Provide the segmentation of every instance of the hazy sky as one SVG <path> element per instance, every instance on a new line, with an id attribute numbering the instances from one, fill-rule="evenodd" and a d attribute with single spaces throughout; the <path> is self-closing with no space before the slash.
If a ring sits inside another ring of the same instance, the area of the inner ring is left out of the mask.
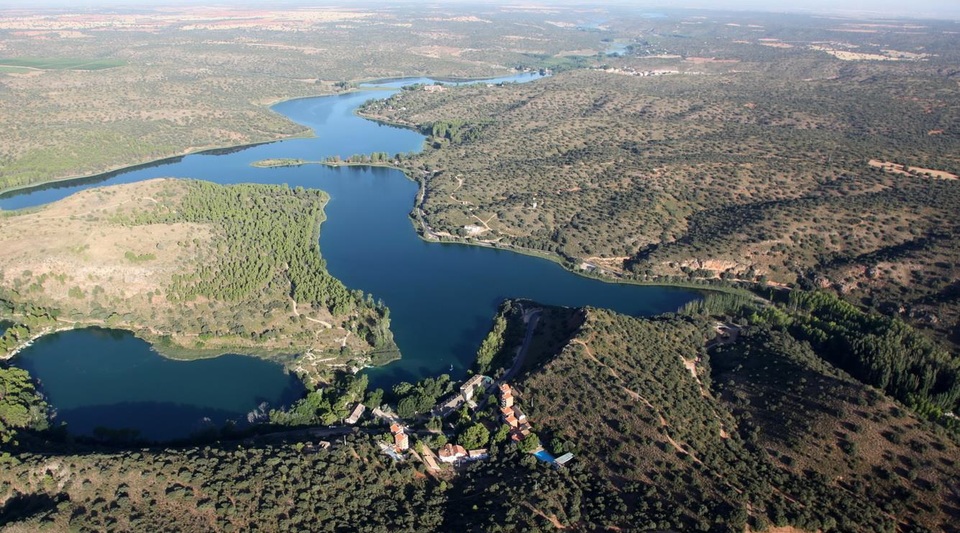
<path id="1" fill-rule="evenodd" d="M 633 5 L 652 9 L 661 8 L 702 8 L 716 10 L 728 9 L 782 12 L 796 12 L 842 14 L 866 14 L 880 16 L 901 16 L 919 18 L 941 18 L 960 20 L 960 0 L 659 0 L 449 0 L 319 0 L 281 0 L 273 2 L 246 0 L 37 0 L 26 2 L 22 0 L 0 0 L 0 8 L 49 7 L 70 7 L 87 8 L 100 6 L 121 7 L 141 7 L 161 5 L 189 5 L 193 6 L 212 5 L 241 5 L 262 8 L 296 5 L 300 6 L 384 4 L 395 3 L 409 5 L 438 4 L 442 5 L 459 4 L 489 5 L 494 4 L 564 4 Z"/>
<path id="2" fill-rule="evenodd" d="M 870 13 L 889 16 L 899 16 L 960 19 L 960 0 L 797 0 L 793 1 L 775 0 L 681 0 L 672 4 L 680 6 L 716 9 L 728 9 L 793 12 L 854 13 Z"/>

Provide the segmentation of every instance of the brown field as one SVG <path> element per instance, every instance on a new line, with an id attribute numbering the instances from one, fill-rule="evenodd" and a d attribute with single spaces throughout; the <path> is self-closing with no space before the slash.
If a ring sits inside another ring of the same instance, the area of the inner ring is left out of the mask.
<path id="1" fill-rule="evenodd" d="M 152 197 L 165 189 L 163 182 L 152 181 L 129 186 L 83 191 L 38 211 L 21 214 L 10 214 L 0 219 L 0 247 L 5 251 L 0 258 L 0 268 L 5 274 L 3 283 L 11 287 L 15 282 L 14 276 L 29 270 L 31 277 L 67 275 L 66 281 L 45 287 L 44 294 L 53 299 L 66 299 L 69 288 L 79 286 L 91 289 L 101 284 L 108 298 L 137 298 L 166 286 L 172 274 L 189 267 L 193 258 L 189 248 L 177 246 L 179 240 L 193 241 L 198 248 L 209 244 L 212 237 L 210 227 L 196 224 L 174 224 L 167 226 L 122 227 L 104 225 L 109 216 L 152 207 L 158 202 Z M 156 258 L 133 266 L 124 256 L 128 252 L 138 255 L 153 254 Z M 162 294 L 155 301 L 155 305 L 164 306 Z"/>
<path id="2" fill-rule="evenodd" d="M 875 159 L 871 159 L 868 163 L 871 167 L 883 169 L 885 171 L 902 175 L 922 177 L 929 177 L 937 179 L 950 180 L 958 180 L 958 175 L 949 172 L 919 167 L 905 165 L 887 161 L 883 161 Z"/>
<path id="3" fill-rule="evenodd" d="M 174 275 L 189 275 L 212 263 L 221 229 L 213 224 L 168 223 L 126 225 L 117 219 L 176 208 L 179 200 L 189 189 L 183 180 L 160 179 L 124 185 L 85 190 L 35 211 L 6 213 L 0 219 L 0 287 L 35 305 L 60 310 L 61 328 L 103 326 L 129 329 L 149 340 L 166 339 L 166 351 L 179 357 L 216 354 L 236 350 L 258 354 L 307 352 L 308 356 L 297 362 L 297 370 L 314 378 L 321 369 L 346 363 L 336 356 L 345 345 L 360 354 L 370 347 L 359 335 L 351 335 L 343 326 L 349 316 L 334 318 L 329 311 L 296 303 L 285 293 L 264 292 L 252 300 L 236 302 L 220 301 L 200 296 L 192 300 L 168 300 L 168 291 Z M 269 332 L 256 340 L 244 335 L 203 335 L 201 325 L 214 331 L 241 324 L 251 331 Z M 314 357 L 311 353 L 332 355 Z"/>

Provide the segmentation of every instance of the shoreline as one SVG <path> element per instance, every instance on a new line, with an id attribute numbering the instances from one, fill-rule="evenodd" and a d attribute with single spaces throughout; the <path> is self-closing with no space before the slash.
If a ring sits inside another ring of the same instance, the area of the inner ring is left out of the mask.
<path id="1" fill-rule="evenodd" d="M 56 333 L 76 329 L 72 327 L 61 327 L 57 328 L 47 328 L 20 343 L 7 353 L 0 356 L 0 360 L 9 361 L 25 349 L 30 347 L 34 342 L 42 337 Z"/>
<path id="2" fill-rule="evenodd" d="M 525 248 L 512 245 L 501 245 L 469 240 L 462 237 L 438 237 L 422 218 L 422 202 L 426 192 L 426 182 L 411 175 L 413 170 L 397 166 L 390 163 L 348 163 L 344 162 L 330 166 L 373 166 L 393 169 L 400 172 L 408 179 L 419 185 L 412 210 L 409 215 L 414 230 L 418 237 L 425 242 L 483 247 L 512 252 L 547 260 L 559 265 L 566 271 L 587 278 L 597 280 L 607 283 L 643 286 L 654 286 L 680 288 L 706 292 L 737 293 L 747 290 L 729 282 L 725 285 L 716 286 L 691 282 L 644 281 L 633 279 L 591 275 L 583 270 L 571 268 L 565 258 L 555 253 Z M 363 114 L 357 109 L 353 113 L 359 117 L 379 124 L 417 131 L 415 125 L 388 120 Z"/>
<path id="3" fill-rule="evenodd" d="M 267 101 L 264 105 L 270 111 L 285 118 L 291 122 L 306 129 L 304 133 L 278 137 L 274 139 L 241 144 L 205 147 L 195 150 L 188 150 L 182 153 L 169 155 L 146 161 L 116 165 L 105 170 L 84 174 L 59 177 L 28 184 L 19 185 L 0 189 L 0 198 L 9 194 L 50 185 L 89 179 L 108 178 L 108 175 L 124 173 L 153 165 L 159 165 L 192 155 L 203 155 L 218 151 L 243 149 L 288 140 L 315 137 L 315 133 L 311 128 L 304 126 L 273 110 L 275 106 L 286 102 L 316 98 L 350 94 L 359 92 L 385 90 L 397 91 L 401 89 L 385 87 L 362 87 L 363 84 L 385 83 L 407 79 L 429 78 L 428 75 L 393 78 L 382 78 L 369 81 L 355 81 L 356 86 L 346 91 L 276 99 Z M 490 79 L 482 76 L 481 78 L 446 78 L 448 83 L 464 83 Z M 368 118 L 358 114 L 361 118 L 408 129 L 410 125 L 393 124 Z M 441 78 L 430 78 L 443 83 Z"/>
<path id="4" fill-rule="evenodd" d="M 112 177 L 145 168 L 167 164 L 186 157 L 196 155 L 208 155 L 214 152 L 230 150 L 239 150 L 273 143 L 289 139 L 308 138 L 304 136 L 297 135 L 270 140 L 229 146 L 204 148 L 177 155 L 173 155 L 138 163 L 124 165 L 91 174 L 67 176 L 30 184 L 21 185 L 0 189 L 0 198 L 13 193 L 28 191 L 32 189 L 40 189 L 46 186 L 65 183 L 73 181 L 108 179 Z"/>
<path id="5" fill-rule="evenodd" d="M 421 202 L 426 190 L 425 185 L 419 180 L 410 175 L 411 170 L 388 163 L 343 163 L 315 162 L 319 164 L 334 167 L 342 166 L 386 168 L 399 171 L 404 177 L 420 185 L 412 210 L 408 215 L 415 233 L 422 241 L 430 243 L 482 247 L 521 254 L 551 261 L 570 273 L 606 283 L 641 286 L 666 287 L 704 292 L 739 293 L 747 290 L 729 282 L 724 285 L 699 284 L 694 282 L 644 281 L 635 279 L 593 275 L 578 269 L 570 268 L 568 261 L 558 254 L 549 252 L 509 245 L 472 241 L 462 237 L 438 237 L 431 231 L 427 230 L 427 224 L 420 216 Z"/>
<path id="6" fill-rule="evenodd" d="M 164 342 L 164 334 L 152 331 L 149 327 L 130 325 L 121 325 L 111 326 L 102 321 L 90 320 L 82 322 L 72 321 L 61 321 L 65 323 L 46 327 L 26 339 L 5 354 L 0 354 L 0 360 L 17 367 L 13 361 L 18 355 L 41 338 L 58 333 L 88 329 L 125 332 L 146 343 L 151 351 L 166 359 L 184 362 L 212 359 L 226 355 L 237 355 L 256 358 L 279 364 L 289 373 L 294 374 L 306 385 L 313 385 L 310 372 L 298 372 L 295 363 L 302 355 L 314 353 L 312 348 L 306 347 L 301 350 L 292 350 L 288 347 L 260 347 L 229 343 L 221 346 L 208 348 L 195 348 Z M 376 351 L 372 350 L 364 355 L 372 358 Z M 190 333 L 179 338 L 191 338 Z M 336 364 L 344 361 L 332 361 Z"/>
<path id="7" fill-rule="evenodd" d="M 277 105 L 290 101 L 324 97 L 359 92 L 361 89 L 352 89 L 338 93 L 320 94 L 287 98 L 281 98 L 269 101 L 264 105 L 270 111 L 287 119 L 292 123 L 305 128 L 304 132 L 287 136 L 281 136 L 274 139 L 241 144 L 207 147 L 178 154 L 165 156 L 155 159 L 137 163 L 119 165 L 105 170 L 92 173 L 55 178 L 34 183 L 21 185 L 0 189 L 0 198 L 9 194 L 41 187 L 48 185 L 91 179 L 92 180 L 100 178 L 109 179 L 110 175 L 117 175 L 156 165 L 160 165 L 193 155 L 204 155 L 219 151 L 238 150 L 294 139 L 315 138 L 314 130 L 296 122 L 273 109 Z"/>
<path id="8" fill-rule="evenodd" d="M 260 357 L 280 357 L 289 356 L 290 352 L 286 350 L 275 350 L 267 348 L 259 350 L 250 350 L 238 345 L 229 345 L 211 349 L 191 348 L 177 345 L 167 346 L 160 340 L 167 335 L 152 331 L 148 326 L 126 325 L 111 326 L 102 321 L 92 320 L 80 321 L 66 321 L 62 324 L 45 327 L 20 343 L 5 354 L 0 355 L 0 360 L 10 360 L 30 346 L 37 340 L 45 336 L 63 332 L 94 328 L 106 330 L 124 331 L 148 343 L 155 352 L 169 359 L 184 361 L 214 358 L 232 353 L 236 351 L 244 351 L 243 355 L 248 355 Z M 171 352 L 177 350 L 194 355 L 181 357 Z M 179 338 L 191 338 L 190 333 Z M 164 348 L 172 348 L 172 350 L 164 350 Z M 17 323 L 14 318 L 13 323 Z"/>
<path id="9" fill-rule="evenodd" d="M 595 275 L 571 265 L 570 261 L 558 254 L 511 245 L 473 241 L 463 237 L 438 237 L 423 218 L 420 209 L 426 190 L 425 179 L 412 176 L 415 170 L 401 167 L 389 162 L 303 161 L 296 166 L 317 164 L 332 167 L 372 167 L 387 168 L 399 171 L 403 176 L 419 185 L 410 214 L 412 228 L 419 238 L 425 242 L 471 246 L 478 246 L 517 253 L 551 261 L 570 273 L 607 283 L 631 285 L 664 287 L 694 291 L 701 297 L 707 292 L 740 293 L 746 289 L 729 284 L 721 285 L 659 281 L 647 281 L 604 275 Z M 150 327 L 131 328 L 110 328 L 127 331 L 148 343 L 161 356 L 176 360 L 211 358 L 234 352 L 260 357 L 290 356 L 290 350 L 277 350 L 247 346 L 227 346 L 219 348 L 193 349 L 180 346 L 165 346 L 162 340 L 163 335 L 149 333 Z M 259 142 L 216 148 L 208 148 L 186 154 L 165 157 L 153 161 L 124 166 L 108 171 L 90 175 L 66 177 L 35 184 L 20 186 L 0 191 L 0 195 L 36 188 L 55 183 L 93 179 L 179 159 L 187 156 L 227 150 L 237 150 L 290 139 L 315 137 L 315 132 L 308 128 L 306 134 Z M 8 360 L 42 336 L 58 332 L 89 327 L 106 327 L 101 323 L 89 323 L 79 328 L 75 326 L 58 328 L 37 334 L 2 358 Z M 270 109 L 282 102 L 352 93 L 369 90 L 382 90 L 399 91 L 399 88 L 356 88 L 339 93 L 288 98 L 269 104 Z M 365 115 L 354 109 L 353 113 L 360 118 L 380 124 L 416 131 L 416 125 L 394 122 Z M 423 153 L 422 147 L 417 153 Z"/>

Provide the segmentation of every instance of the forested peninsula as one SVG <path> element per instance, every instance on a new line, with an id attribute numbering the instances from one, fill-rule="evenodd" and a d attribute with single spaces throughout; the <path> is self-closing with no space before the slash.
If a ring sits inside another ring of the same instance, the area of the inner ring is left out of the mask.
<path id="1" fill-rule="evenodd" d="M 319 250 L 318 238 L 327 196 L 323 191 L 267 185 L 220 185 L 199 181 L 163 179 L 84 191 L 40 209 L 4 213 L 0 221 L 0 246 L 6 251 L 0 259 L 0 298 L 3 315 L 15 323 L 0 339 L 1 352 L 8 357 L 36 336 L 58 330 L 94 326 L 131 330 L 155 345 L 163 354 L 181 358 L 208 356 L 234 351 L 264 355 L 306 354 L 296 362 L 304 374 L 315 376 L 326 367 L 316 361 L 359 367 L 396 357 L 387 309 L 359 291 L 351 291 L 328 273 Z"/>

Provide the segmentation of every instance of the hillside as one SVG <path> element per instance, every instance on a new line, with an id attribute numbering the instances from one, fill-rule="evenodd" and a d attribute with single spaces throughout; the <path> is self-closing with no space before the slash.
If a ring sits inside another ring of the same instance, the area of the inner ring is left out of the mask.
<path id="1" fill-rule="evenodd" d="M 489 460 L 435 472 L 414 457 L 398 463 L 377 452 L 375 445 L 387 428 L 369 424 L 325 450 L 303 432 L 179 449 L 108 450 L 47 441 L 36 454 L 24 451 L 39 444 L 31 437 L 0 473 L 0 523 L 10 531 L 32 531 L 39 527 L 85 531 L 177 528 L 184 531 L 235 531 L 257 526 L 266 529 L 433 531 L 629 530 L 648 531 L 816 531 L 957 531 L 960 498 L 953 484 L 960 472 L 960 445 L 941 428 L 916 417 L 906 408 L 822 361 L 809 345 L 774 327 L 755 324 L 716 345 L 715 321 L 700 315 L 637 319 L 598 309 L 544 308 L 532 342 L 526 371 L 513 381 L 516 396 L 549 451 L 574 453 L 575 459 L 562 468 L 550 468 L 502 436 L 491 436 Z M 416 430 L 420 443 L 437 438 Z"/>
<path id="2" fill-rule="evenodd" d="M 560 352 L 522 378 L 516 386 L 521 401 L 549 449 L 574 452 L 583 469 L 577 476 L 608 496 L 606 514 L 572 508 L 569 494 L 561 484 L 544 493 L 517 486 L 506 492 L 528 499 L 534 507 L 563 524 L 592 529 L 639 525 L 643 528 L 740 531 L 748 524 L 755 530 L 771 525 L 793 525 L 804 531 L 955 530 L 960 497 L 950 486 L 960 471 L 960 447 L 940 430 L 824 362 L 804 343 L 763 327 L 752 327 L 734 343 L 708 351 L 704 347 L 716 334 L 711 320 L 695 317 L 636 319 L 593 308 L 578 312 L 583 322 Z M 463 519 L 498 523 L 500 504 L 495 501 L 477 512 L 463 511 Z M 552 315 L 563 323 L 552 325 L 548 314 L 538 336 L 553 338 L 569 326 L 569 317 Z M 544 525 L 535 515 L 514 518 L 522 528 Z"/>
<path id="3" fill-rule="evenodd" d="M 205 182 L 167 179 L 87 190 L 39 209 L 4 213 L 0 220 L 0 291 L 5 313 L 22 324 L 7 331 L 2 340 L 4 353 L 14 350 L 26 340 L 45 331 L 94 325 L 133 330 L 169 355 L 189 357 L 239 351 L 267 354 L 328 354 L 328 361 L 359 363 L 376 351 L 391 352 L 392 342 L 384 309 L 376 307 L 358 291 L 350 291 L 327 273 L 317 243 L 327 195 L 320 191 L 256 185 L 222 186 Z M 297 362 L 310 375 L 325 367 L 309 356 Z"/>
<path id="4" fill-rule="evenodd" d="M 366 116 L 418 128 L 429 136 L 428 149 L 408 164 L 425 185 L 421 213 L 432 234 L 459 240 L 493 242 L 554 253 L 574 268 L 600 268 L 615 275 L 645 280 L 729 279 L 830 287 L 856 301 L 893 312 L 955 341 L 960 311 L 956 285 L 960 222 L 954 206 L 960 204 L 960 133 L 956 129 L 960 91 L 942 28 L 932 24 L 909 36 L 890 30 L 860 34 L 827 27 L 812 19 L 789 19 L 794 24 L 769 33 L 759 42 L 736 24 L 714 25 L 685 18 L 689 25 L 662 29 L 639 31 L 624 21 L 622 31 L 638 35 L 628 56 L 597 61 L 602 67 L 564 72 L 524 85 L 446 87 L 439 91 L 407 91 L 365 107 Z M 816 42 L 839 40 L 857 48 L 917 46 L 931 54 L 912 62 L 842 59 L 826 54 Z M 789 46 L 771 47 L 779 39 L 791 41 Z"/>
<path id="5" fill-rule="evenodd" d="M 49 457 L 27 456 L 3 468 L 0 519 L 0 527 L 9 532 L 31 532 L 40 529 L 59 531 L 285 531 L 300 530 L 323 531 L 363 530 L 380 531 L 419 531 L 436 528 L 442 513 L 443 492 L 436 483 L 424 479 L 411 464 L 393 464 L 365 438 L 349 438 L 349 446 L 318 454 L 302 452 L 303 446 L 280 443 L 226 448 L 208 447 L 174 450 L 153 450 L 95 453 Z"/>

